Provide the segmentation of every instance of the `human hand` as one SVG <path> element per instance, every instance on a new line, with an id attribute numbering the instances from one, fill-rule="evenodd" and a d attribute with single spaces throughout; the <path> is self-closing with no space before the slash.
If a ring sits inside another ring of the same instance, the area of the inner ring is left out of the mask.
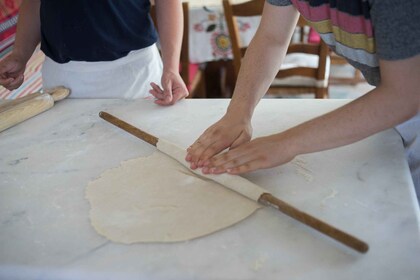
<path id="1" fill-rule="evenodd" d="M 224 117 L 210 127 L 188 148 L 187 152 L 186 161 L 190 161 L 190 168 L 195 169 L 199 167 L 205 167 L 210 163 L 209 159 L 213 156 L 227 148 L 233 149 L 242 144 L 250 141 L 252 133 L 252 128 L 249 120 L 245 119 L 243 116 L 235 117 L 237 116 L 230 117 L 226 115 Z"/>
<path id="2" fill-rule="evenodd" d="M 0 85 L 4 86 L 6 89 L 11 90 L 18 88 L 22 84 L 24 80 L 24 72 L 26 64 L 21 57 L 12 53 L 0 62 Z"/>
<path id="3" fill-rule="evenodd" d="M 186 86 L 179 74 L 171 71 L 163 71 L 161 82 L 162 88 L 157 85 L 158 84 L 152 83 L 150 84 L 152 88 L 149 92 L 156 98 L 155 103 L 162 106 L 166 106 L 175 104 L 179 100 L 184 98 L 188 96 L 188 91 Z"/>
<path id="4" fill-rule="evenodd" d="M 233 175 L 254 171 L 260 169 L 268 168 L 280 165 L 290 161 L 297 155 L 293 146 L 293 145 L 287 143 L 293 143 L 285 133 L 281 133 L 265 137 L 258 138 L 243 144 L 222 154 L 217 155 L 210 159 L 209 164 L 202 169 L 203 174 L 220 174 L 226 172 Z"/>

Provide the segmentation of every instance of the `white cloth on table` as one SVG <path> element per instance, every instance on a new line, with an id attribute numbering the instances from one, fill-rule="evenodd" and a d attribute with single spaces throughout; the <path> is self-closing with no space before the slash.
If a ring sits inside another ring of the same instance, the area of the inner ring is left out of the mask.
<path id="1" fill-rule="evenodd" d="M 47 56 L 42 67 L 43 85 L 44 88 L 49 88 L 61 85 L 71 89 L 70 98 L 121 98 L 128 99 L 143 98 L 151 96 L 149 90 L 151 89 L 150 82 L 154 82 L 160 85 L 163 66 L 156 44 L 143 49 L 132 51 L 126 56 L 113 61 L 90 62 L 80 61 L 71 61 L 67 63 L 61 64 L 55 62 Z"/>
<path id="2" fill-rule="evenodd" d="M 196 6 L 190 9 L 189 16 L 189 54 L 191 63 L 200 63 L 219 60 L 232 59 L 232 53 L 228 30 L 224 16 L 223 8 L 221 5 L 213 6 L 204 6 L 204 4 L 200 7 Z M 238 23 L 239 33 L 241 41 L 241 45 L 248 46 L 258 27 L 261 17 L 259 16 L 255 16 L 251 17 L 236 17 Z"/>

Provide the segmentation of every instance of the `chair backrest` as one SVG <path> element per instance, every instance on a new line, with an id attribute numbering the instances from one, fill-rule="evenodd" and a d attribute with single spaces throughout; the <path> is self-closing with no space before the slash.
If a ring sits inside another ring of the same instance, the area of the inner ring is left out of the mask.
<path id="1" fill-rule="evenodd" d="M 300 31 L 300 42 L 293 43 L 292 41 L 289 46 L 287 52 L 288 54 L 293 53 L 300 53 L 317 55 L 319 57 L 318 64 L 318 68 L 308 67 L 299 67 L 282 70 L 281 69 L 275 78 L 281 78 L 298 75 L 311 78 L 315 78 L 317 80 L 324 80 L 326 77 L 326 67 L 329 47 L 321 40 L 319 44 L 308 43 L 303 40 L 305 27 L 308 25 L 305 19 L 300 15 L 297 25 Z"/>
<path id="2" fill-rule="evenodd" d="M 180 59 L 180 74 L 185 84 L 187 85 L 190 83 L 189 62 L 189 39 L 188 41 L 189 35 L 189 6 L 188 2 L 182 2 L 183 16 L 183 24 L 184 28 L 181 48 Z M 150 12 L 151 17 L 157 29 L 158 28 L 156 16 L 155 6 L 152 4 Z"/>
<path id="3" fill-rule="evenodd" d="M 326 80 L 326 71 L 328 55 L 328 46 L 322 41 L 318 44 L 311 44 L 303 41 L 304 36 L 301 34 L 299 42 L 291 42 L 287 50 L 287 54 L 294 53 L 312 54 L 318 56 L 318 65 L 316 68 L 312 67 L 304 66 L 279 70 L 279 71 L 275 78 L 280 79 L 288 77 L 297 76 L 311 78 L 315 79 L 317 87 L 328 88 L 328 83 Z M 233 57 L 234 71 L 237 78 L 241 64 L 241 60 L 245 53 L 246 47 L 241 44 L 240 36 L 235 17 L 242 16 L 256 16 L 262 14 L 265 0 L 254 0 L 239 4 L 233 4 L 228 0 L 223 0 L 223 4 L 225 15 L 227 25 L 231 40 Z M 304 18 L 300 17 L 297 24 L 297 27 L 302 33 L 307 25 L 307 23 Z M 309 89 L 318 97 L 325 97 L 327 90 L 322 93 L 315 92 L 319 90 L 315 86 Z M 294 85 L 292 86 L 287 86 L 291 91 L 300 87 L 299 85 Z M 272 86 L 277 88 L 282 86 Z M 309 87 L 305 85 L 304 87 Z"/>

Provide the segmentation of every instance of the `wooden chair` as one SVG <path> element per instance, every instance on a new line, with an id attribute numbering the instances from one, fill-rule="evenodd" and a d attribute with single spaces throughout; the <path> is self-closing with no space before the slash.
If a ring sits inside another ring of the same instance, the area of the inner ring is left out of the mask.
<path id="1" fill-rule="evenodd" d="M 365 82 L 365 80 L 362 75 L 360 70 L 357 69 L 352 66 L 350 67 L 354 68 L 354 73 L 352 77 L 338 77 L 332 76 L 330 75 L 329 79 L 329 83 L 333 85 L 342 85 L 340 84 L 356 85 L 359 83 Z M 330 52 L 331 64 L 334 65 L 346 66 L 350 65 L 345 58 L 342 57 L 337 54 L 331 50 Z"/>
<path id="2" fill-rule="evenodd" d="M 355 85 L 361 82 L 365 81 L 361 73 L 361 71 L 351 66 L 348 62 L 344 57 L 340 56 L 330 49 L 329 53 L 331 65 L 350 66 L 352 67 L 354 72 L 352 77 L 338 77 L 331 75 L 334 69 L 331 68 L 329 78 L 329 84 L 331 85 L 340 84 L 344 84 Z M 309 29 L 308 36 L 308 42 L 319 43 L 321 39 L 318 33 L 311 28 Z M 299 33 L 301 34 L 301 41 L 303 36 L 303 33 Z"/>
<path id="3" fill-rule="evenodd" d="M 205 90 L 204 81 L 204 76 L 203 72 L 197 64 L 190 64 L 189 55 L 189 6 L 188 2 L 182 2 L 183 15 L 184 13 L 183 22 L 184 30 L 181 48 L 180 61 L 180 74 L 190 93 L 187 98 L 206 98 Z M 151 17 L 157 29 L 158 29 L 155 7 L 156 6 L 152 5 L 150 12 Z"/>
<path id="4" fill-rule="evenodd" d="M 268 95 L 313 93 L 316 98 L 324 98 L 328 97 L 328 83 L 329 67 L 328 46 L 322 42 L 318 44 L 310 44 L 306 42 L 292 42 L 289 47 L 281 68 L 275 78 L 268 91 Z M 224 11 L 232 46 L 234 71 L 237 78 L 241 64 L 241 60 L 246 51 L 246 47 L 241 46 L 239 34 L 235 17 L 240 16 L 254 16 L 261 15 L 262 13 L 265 0 L 254 0 L 239 4 L 233 4 L 228 0 L 223 0 Z M 301 17 L 297 25 L 302 31 L 307 24 L 305 20 Z"/>

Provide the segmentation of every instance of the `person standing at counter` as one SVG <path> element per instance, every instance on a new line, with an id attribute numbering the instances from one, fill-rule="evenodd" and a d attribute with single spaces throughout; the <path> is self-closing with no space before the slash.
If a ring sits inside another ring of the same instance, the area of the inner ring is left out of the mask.
<path id="1" fill-rule="evenodd" d="M 189 148 L 186 160 L 190 162 L 192 169 L 201 168 L 203 173 L 219 174 L 223 173 L 238 174 L 276 166 L 286 163 L 298 155 L 330 149 L 356 142 L 378 132 L 394 127 L 401 135 L 418 198 L 420 194 L 420 31 L 418 23 L 420 16 L 420 1 L 414 0 L 403 1 L 387 0 L 378 1 L 374 0 L 266 0 L 260 26 L 246 53 L 232 99 L 225 115 L 217 122 L 208 128 Z M 346 58 L 352 65 L 361 70 L 367 81 L 376 87 L 365 95 L 336 110 L 276 134 L 251 140 L 252 129 L 251 118 L 257 104 L 267 90 L 282 62 L 299 15 L 299 12 L 320 34 L 321 38 L 336 52 Z M 220 154 L 226 147 L 231 150 Z"/>
<path id="2" fill-rule="evenodd" d="M 156 8 L 157 20 L 160 27 L 160 40 L 162 60 L 156 46 L 157 34 L 149 14 L 150 0 L 60 0 L 24 0 L 20 8 L 15 44 L 12 53 L 0 63 L 0 84 L 10 90 L 18 88 L 22 84 L 25 66 L 37 46 L 41 41 L 41 50 L 47 55 L 42 68 L 43 87 L 48 88 L 61 85 L 72 89 L 71 98 L 125 98 L 130 99 L 146 97 L 152 94 L 159 105 L 171 105 L 188 95 L 187 89 L 179 74 L 179 62 L 183 28 L 181 0 L 166 1 L 156 0 Z"/>

